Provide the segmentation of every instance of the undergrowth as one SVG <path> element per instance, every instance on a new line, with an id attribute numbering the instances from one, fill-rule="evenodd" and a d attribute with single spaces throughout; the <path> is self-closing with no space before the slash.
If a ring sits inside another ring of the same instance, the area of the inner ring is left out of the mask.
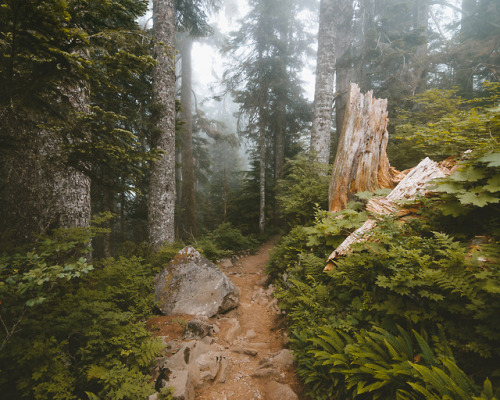
<path id="1" fill-rule="evenodd" d="M 91 399 L 99 398 L 130 399 L 145 398 L 155 392 L 149 373 L 156 357 L 164 346 L 152 337 L 143 324 L 154 308 L 152 278 L 155 272 L 143 259 L 136 257 L 101 260 L 89 263 L 90 239 L 94 232 L 85 229 L 57 230 L 53 235 L 41 238 L 28 250 L 5 254 L 0 259 L 0 314 L 2 325 L 0 357 L 0 393 L 8 399 Z"/>
<path id="2" fill-rule="evenodd" d="M 500 373 L 497 361 L 500 354 L 500 273 L 499 219 L 500 185 L 500 151 L 471 154 L 452 176 L 437 183 L 434 196 L 408 205 L 419 212 L 401 219 L 392 217 L 379 220 L 368 240 L 352 245 L 350 254 L 335 261 L 334 268 L 328 273 L 323 272 L 329 253 L 369 216 L 359 202 L 336 214 L 318 212 L 313 225 L 295 227 L 278 244 L 272 253 L 268 268 L 278 287 L 280 306 L 286 313 L 292 336 L 291 344 L 298 364 L 298 372 L 313 399 L 492 399 L 499 395 Z"/>

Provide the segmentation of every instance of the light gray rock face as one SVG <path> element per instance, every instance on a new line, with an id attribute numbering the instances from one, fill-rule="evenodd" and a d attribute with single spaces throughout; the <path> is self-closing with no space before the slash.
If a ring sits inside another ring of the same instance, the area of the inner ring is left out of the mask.
<path id="1" fill-rule="evenodd" d="M 155 295 L 159 308 L 165 315 L 176 314 L 204 315 L 210 317 L 218 313 L 224 312 L 236 307 L 239 302 L 239 291 L 229 278 L 225 275 L 213 264 L 192 247 L 188 246 L 181 250 L 167 266 L 156 276 L 154 281 Z"/>
<path id="2" fill-rule="evenodd" d="M 174 400 L 192 400 L 194 397 L 194 389 L 198 388 L 215 381 L 220 382 L 224 382 L 230 367 L 228 359 L 221 345 L 211 344 L 202 340 L 193 340 L 188 342 L 183 343 L 181 347 L 176 353 L 169 357 L 160 358 L 157 362 L 157 374 L 156 383 L 157 389 L 167 386 L 172 386 L 174 390 Z"/>
<path id="3" fill-rule="evenodd" d="M 173 389 L 173 400 L 193 400 L 195 396 L 195 390 L 190 376 L 190 372 L 186 370 L 176 370 L 171 372 L 173 373 L 169 376 L 168 386 L 171 386 Z"/>

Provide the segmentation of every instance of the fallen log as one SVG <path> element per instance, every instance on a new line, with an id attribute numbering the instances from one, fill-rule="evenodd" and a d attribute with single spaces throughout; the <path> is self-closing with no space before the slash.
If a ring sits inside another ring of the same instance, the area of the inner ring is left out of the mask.
<path id="1" fill-rule="evenodd" d="M 366 209 L 376 216 L 381 216 L 398 213 L 397 201 L 404 200 L 411 200 L 419 196 L 425 195 L 429 190 L 428 186 L 431 180 L 444 177 L 450 174 L 452 170 L 449 166 L 449 162 L 438 163 L 433 161 L 428 158 L 425 158 L 405 176 L 387 197 L 375 198 L 369 201 Z M 343 243 L 334 250 L 328 259 L 328 263 L 324 270 L 327 271 L 334 269 L 334 260 L 341 256 L 346 255 L 350 250 L 351 244 L 364 241 L 369 239 L 369 233 L 375 226 L 377 222 L 376 218 L 372 218 L 367 220 L 364 224 L 345 239 Z"/>

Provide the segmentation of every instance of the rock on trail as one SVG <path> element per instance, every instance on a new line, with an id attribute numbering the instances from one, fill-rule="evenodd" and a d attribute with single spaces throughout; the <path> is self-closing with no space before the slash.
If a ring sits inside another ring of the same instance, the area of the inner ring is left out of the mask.
<path id="1" fill-rule="evenodd" d="M 210 317 L 218 313 L 227 311 L 237 306 L 239 301 L 239 291 L 230 279 L 218 269 L 215 265 L 205 258 L 193 247 L 187 246 L 178 253 L 174 258 L 154 279 L 155 296 L 160 309 L 165 315 L 176 314 L 205 315 Z"/>
<path id="2" fill-rule="evenodd" d="M 239 292 L 239 304 L 222 315 L 218 309 L 216 313 L 192 313 L 180 311 L 184 314 L 153 318 L 148 324 L 150 329 L 166 343 L 166 355 L 158 360 L 155 372 L 156 389 L 166 386 L 175 386 L 174 396 L 175 400 L 248 400 L 252 399 L 277 400 L 296 400 L 303 398 L 300 384 L 294 372 L 292 352 L 286 348 L 287 338 L 282 328 L 282 315 L 273 296 L 273 286 L 269 285 L 264 269 L 274 242 L 269 240 L 256 254 L 233 260 L 223 260 L 218 267 L 232 282 Z M 170 281 L 165 275 L 161 278 L 165 282 Z M 154 400 L 158 395 L 152 395 L 149 400 Z"/>

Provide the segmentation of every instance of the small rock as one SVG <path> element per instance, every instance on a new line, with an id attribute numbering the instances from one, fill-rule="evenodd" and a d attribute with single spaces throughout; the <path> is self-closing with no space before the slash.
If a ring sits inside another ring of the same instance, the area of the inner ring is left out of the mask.
<path id="1" fill-rule="evenodd" d="M 225 268 L 223 269 L 229 268 L 233 266 L 233 262 L 228 258 L 223 258 L 225 259 L 221 259 L 218 263 L 218 266 L 221 268 Z"/>
<path id="2" fill-rule="evenodd" d="M 259 377 L 257 378 L 266 377 L 277 375 L 280 373 L 274 368 L 260 368 L 250 375 L 253 377 Z"/>
<path id="3" fill-rule="evenodd" d="M 269 276 L 267 275 L 266 275 L 260 279 L 257 283 L 257 285 L 264 287 L 268 286 L 271 280 Z"/>
<path id="4" fill-rule="evenodd" d="M 253 343 L 250 345 L 254 348 L 261 349 L 269 349 L 271 345 L 269 343 L 259 342 L 255 342 L 257 343 Z"/>
<path id="5" fill-rule="evenodd" d="M 267 298 L 266 297 L 262 297 L 258 299 L 257 299 L 256 303 L 262 306 L 266 306 L 269 302 Z"/>
<path id="6" fill-rule="evenodd" d="M 245 348 L 246 349 L 232 349 L 232 353 L 233 352 L 240 354 L 243 354 L 255 357 L 258 353 L 257 350 Z"/>
<path id="7" fill-rule="evenodd" d="M 223 340 L 227 341 L 228 342 L 233 342 L 236 338 L 238 334 L 240 329 L 240 325 L 238 320 L 235 318 L 222 318 L 224 319 L 220 319 L 221 327 L 221 329 L 224 325 L 227 326 L 227 330 L 221 335 Z"/>
<path id="8" fill-rule="evenodd" d="M 214 380 L 219 372 L 222 355 L 218 353 L 210 351 L 210 352 L 202 354 L 194 361 L 192 371 L 194 377 L 194 383 L 195 387 L 199 387 L 206 383 Z"/>
<path id="9" fill-rule="evenodd" d="M 268 309 L 272 312 L 276 314 L 281 314 L 281 312 L 278 306 L 278 303 L 276 298 L 272 298 L 274 299 L 270 300 L 267 306 Z"/>
<path id="10" fill-rule="evenodd" d="M 257 336 L 254 329 L 250 329 L 246 332 L 245 336 L 249 339 L 255 338 Z"/>
<path id="11" fill-rule="evenodd" d="M 226 357 L 222 357 L 220 361 L 220 367 L 218 373 L 216 377 L 217 382 L 224 383 L 226 382 L 228 373 L 229 373 L 230 369 L 230 365 L 228 360 Z"/>
<path id="12" fill-rule="evenodd" d="M 197 339 L 201 339 L 207 336 L 211 335 L 213 329 L 213 325 L 209 323 L 209 321 L 207 317 L 204 318 L 201 316 L 193 319 L 187 322 L 184 333 L 186 339 L 190 339 L 192 338 Z"/>
<path id="13" fill-rule="evenodd" d="M 271 286 L 270 284 L 265 292 L 266 295 L 270 297 L 271 296 L 273 295 L 275 290 L 275 286 L 271 284 Z"/>
<path id="14" fill-rule="evenodd" d="M 272 382 L 267 383 L 264 389 L 265 400 L 298 400 L 298 396 L 288 385 L 279 383 L 275 381 L 270 381 Z"/>
<path id="15" fill-rule="evenodd" d="M 271 359 L 272 362 L 286 366 L 290 366 L 293 365 L 294 360 L 293 355 L 291 351 L 287 349 L 283 349 L 274 355 Z"/>

